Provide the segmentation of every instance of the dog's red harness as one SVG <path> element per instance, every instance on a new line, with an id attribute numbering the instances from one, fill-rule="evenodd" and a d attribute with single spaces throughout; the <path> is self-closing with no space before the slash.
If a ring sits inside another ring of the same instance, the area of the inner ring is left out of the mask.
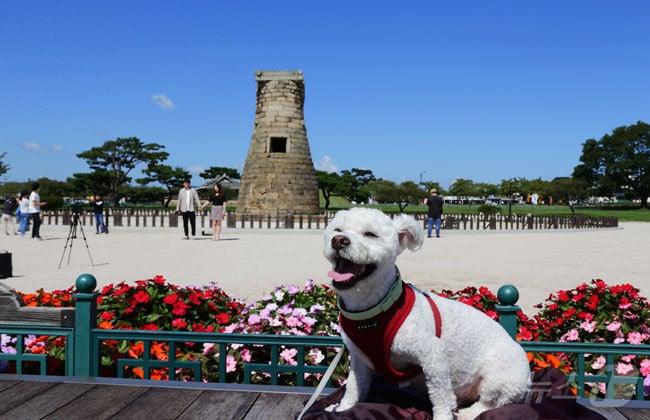
<path id="1" fill-rule="evenodd" d="M 397 332 L 413 308 L 416 296 L 415 290 L 408 284 L 402 284 L 402 292 L 395 302 L 386 310 L 368 319 L 354 320 L 344 316 L 344 312 L 339 314 L 339 322 L 346 335 L 363 353 L 372 363 L 376 372 L 381 373 L 386 380 L 395 383 L 404 382 L 421 373 L 421 368 L 417 366 L 411 366 L 407 370 L 401 371 L 394 367 L 390 360 L 390 350 Z M 437 338 L 441 338 L 441 317 L 438 308 L 429 295 L 424 293 L 433 313 Z"/>

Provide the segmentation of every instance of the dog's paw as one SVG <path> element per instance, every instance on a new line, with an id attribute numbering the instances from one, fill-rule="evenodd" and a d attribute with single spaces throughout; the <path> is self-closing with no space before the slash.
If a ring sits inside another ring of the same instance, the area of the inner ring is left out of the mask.
<path id="1" fill-rule="evenodd" d="M 338 403 L 334 404 L 333 404 L 325 408 L 325 411 L 328 412 L 333 412 L 337 409 L 340 404 Z"/>

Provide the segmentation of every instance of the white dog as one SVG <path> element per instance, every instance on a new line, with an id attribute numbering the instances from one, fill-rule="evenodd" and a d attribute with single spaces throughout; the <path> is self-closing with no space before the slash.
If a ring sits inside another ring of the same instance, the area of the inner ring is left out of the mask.
<path id="1" fill-rule="evenodd" d="M 395 265 L 396 258 L 406 248 L 415 251 L 422 246 L 424 234 L 421 225 L 412 217 L 401 215 L 392 220 L 382 212 L 372 209 L 355 208 L 337 213 L 324 233 L 324 255 L 334 266 L 328 275 L 339 296 L 343 339 L 351 354 L 351 367 L 345 394 L 340 403 L 328 409 L 339 411 L 347 410 L 367 397 L 373 371 L 394 382 L 422 387 L 432 401 L 434 419 L 452 419 L 458 405 L 471 405 L 459 412 L 459 419 L 473 419 L 485 410 L 523 401 L 530 386 L 530 371 L 525 352 L 497 322 L 470 306 L 420 291 L 402 281 Z"/>

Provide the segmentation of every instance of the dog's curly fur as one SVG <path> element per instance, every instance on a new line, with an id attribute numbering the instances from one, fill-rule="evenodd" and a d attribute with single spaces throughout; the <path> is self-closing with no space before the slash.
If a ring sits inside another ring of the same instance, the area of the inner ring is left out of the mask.
<path id="1" fill-rule="evenodd" d="M 457 406 L 470 406 L 460 411 L 457 418 L 472 419 L 484 411 L 524 400 L 530 386 L 530 370 L 525 352 L 506 332 L 499 324 L 481 312 L 467 305 L 430 294 L 440 311 L 442 320 L 442 338 L 435 337 L 435 327 L 431 310 L 422 292 L 418 291 L 414 308 L 397 333 L 390 350 L 392 363 L 400 370 L 410 365 L 419 365 L 424 373 L 410 382 L 414 385 L 421 385 L 432 401 L 434 419 L 452 419 Z M 376 268 L 369 276 L 347 289 L 337 288 L 336 282 L 332 283 L 348 311 L 362 311 L 377 305 L 388 292 L 396 276 L 395 260 L 404 249 L 417 250 L 423 245 L 424 233 L 419 223 L 412 217 L 401 215 L 392 220 L 382 212 L 372 209 L 355 208 L 337 213 L 324 233 L 324 256 L 335 265 L 337 258 L 344 258 L 360 265 L 374 264 Z M 340 412 L 364 400 L 369 389 L 373 365 L 343 333 L 344 340 L 351 354 L 351 368 L 344 397 L 339 404 L 330 408 Z M 350 240 L 344 248 L 334 249 L 332 239 L 340 234 Z"/>

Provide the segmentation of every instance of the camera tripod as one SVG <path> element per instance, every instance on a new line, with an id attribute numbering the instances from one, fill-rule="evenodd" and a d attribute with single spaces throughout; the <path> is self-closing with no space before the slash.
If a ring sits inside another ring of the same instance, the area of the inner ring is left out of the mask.
<path id="1" fill-rule="evenodd" d="M 79 223 L 80 214 L 77 212 L 73 212 L 73 218 L 71 222 L 69 231 L 64 248 L 60 261 L 58 268 L 61 269 L 66 254 L 66 250 L 68 252 L 67 261 L 68 266 L 70 265 L 70 261 L 74 239 L 78 238 L 77 237 L 77 227 L 80 231 L 87 250 L 88 254 L 92 267 L 95 267 L 90 251 L 82 224 Z"/>

